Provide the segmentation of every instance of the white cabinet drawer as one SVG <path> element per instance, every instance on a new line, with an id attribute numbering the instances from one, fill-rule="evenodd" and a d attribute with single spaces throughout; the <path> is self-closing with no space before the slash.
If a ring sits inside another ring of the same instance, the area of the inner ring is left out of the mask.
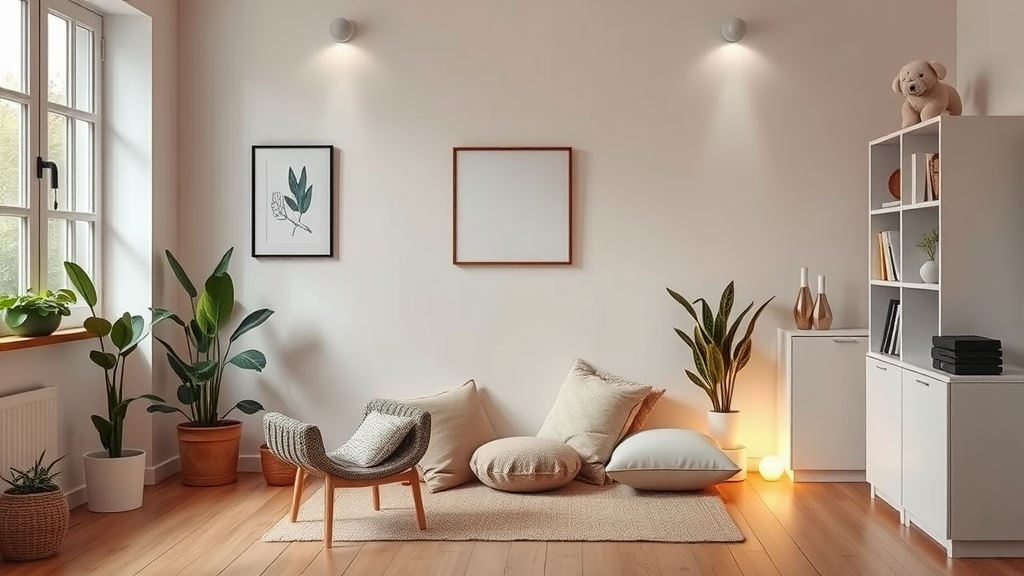
<path id="1" fill-rule="evenodd" d="M 946 539 L 948 535 L 948 408 L 949 384 L 905 369 L 902 376 L 903 390 L 902 426 L 903 444 L 902 456 L 903 474 L 903 505 L 912 522 L 919 524 L 938 539 Z"/>
<path id="2" fill-rule="evenodd" d="M 885 500 L 898 509 L 901 505 L 903 481 L 902 474 L 902 406 L 903 402 L 902 371 L 900 367 L 871 358 L 866 358 L 866 478 L 876 492 L 880 492 Z"/>

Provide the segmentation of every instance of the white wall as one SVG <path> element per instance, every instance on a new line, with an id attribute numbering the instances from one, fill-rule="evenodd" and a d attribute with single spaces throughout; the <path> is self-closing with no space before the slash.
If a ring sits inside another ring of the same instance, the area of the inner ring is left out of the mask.
<path id="1" fill-rule="evenodd" d="M 652 425 L 703 428 L 709 402 L 683 375 L 692 360 L 671 328 L 692 326 L 664 288 L 716 299 L 729 279 L 736 280 L 740 304 L 776 297 L 757 328 L 754 361 L 741 376 L 735 406 L 746 414 L 743 437 L 754 457 L 775 451 L 774 331 L 789 325 L 801 265 L 826 276 L 837 328 L 866 325 L 865 178 L 868 140 L 899 128 L 901 100 L 889 87 L 903 63 L 921 57 L 941 60 L 955 73 L 955 2 L 950 0 L 823 2 L 817 0 L 694 2 L 579 0 L 490 3 L 472 1 L 180 0 L 179 249 L 193 277 L 206 275 L 226 246 L 235 246 L 236 297 L 249 308 L 270 306 L 279 312 L 244 343 L 267 351 L 270 365 L 263 375 L 234 372 L 225 388 L 230 400 L 255 396 L 269 407 L 323 424 L 328 443 L 340 443 L 354 429 L 363 402 L 374 396 L 403 397 L 434 393 L 474 377 L 485 392 L 489 415 L 500 434 L 535 434 L 575 355 L 615 374 L 669 388 L 652 417 Z M 576 265 L 570 268 L 462 268 L 451 265 L 451 147 L 469 145 L 568 145 L 576 148 Z M 249 258 L 250 145 L 328 143 L 340 148 L 339 257 L 335 259 L 257 260 Z M 717 29 L 733 14 L 748 19 L 749 34 L 741 45 L 724 46 Z M 327 23 L 342 15 L 358 22 L 357 38 L 342 46 L 330 41 Z M 253 455 L 260 441 L 259 418 L 248 417 L 242 451 Z"/>
<path id="2" fill-rule="evenodd" d="M 1024 20 L 1024 4 L 1018 0 L 957 0 L 957 65 L 960 83 L 956 84 L 964 99 L 966 114 L 986 114 L 991 115 L 1024 114 L 1024 61 L 1021 57 L 1024 52 L 1024 37 L 1020 32 L 1020 25 Z"/>

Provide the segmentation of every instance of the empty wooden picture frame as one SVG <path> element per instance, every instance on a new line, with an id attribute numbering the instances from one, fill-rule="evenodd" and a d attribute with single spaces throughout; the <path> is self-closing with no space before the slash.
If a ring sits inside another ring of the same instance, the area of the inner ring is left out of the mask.
<path id="1" fill-rule="evenodd" d="M 455 147 L 453 151 L 453 263 L 457 265 L 572 265 L 572 147 Z"/>
<path id="2" fill-rule="evenodd" d="M 286 256 L 332 257 L 334 245 L 334 186 L 333 145 L 295 145 L 279 146 L 257 145 L 252 147 L 252 257 Z"/>

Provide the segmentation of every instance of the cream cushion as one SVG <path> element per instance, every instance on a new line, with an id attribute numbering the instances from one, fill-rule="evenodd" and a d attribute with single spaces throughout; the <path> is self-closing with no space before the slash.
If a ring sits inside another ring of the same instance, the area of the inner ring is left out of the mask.
<path id="1" fill-rule="evenodd" d="M 558 392 L 554 404 L 537 434 L 538 437 L 551 438 L 564 442 L 577 451 L 581 460 L 581 469 L 576 479 L 589 483 L 599 485 L 611 483 L 603 469 L 614 447 L 625 434 L 642 403 L 652 390 L 651 386 L 639 384 L 604 373 L 600 374 L 583 360 L 577 359 Z"/>
<path id="2" fill-rule="evenodd" d="M 642 430 L 654 407 L 658 401 L 666 392 L 666 388 L 652 388 L 651 392 L 647 395 L 639 407 L 629 427 L 624 435 L 624 437 Z"/>
<path id="3" fill-rule="evenodd" d="M 415 424 L 415 420 L 409 417 L 386 414 L 374 411 L 369 411 L 354 434 L 334 455 L 362 467 L 373 467 L 388 458 L 398 447 Z"/>
<path id="4" fill-rule="evenodd" d="M 463 385 L 431 396 L 401 400 L 401 403 L 420 408 L 431 414 L 431 430 L 428 448 L 419 464 L 421 475 L 431 493 L 437 492 L 458 486 L 474 479 L 474 474 L 470 467 L 470 460 L 475 450 L 485 443 L 495 439 L 496 435 L 483 409 L 475 382 L 470 380 Z"/>
<path id="5" fill-rule="evenodd" d="M 563 442 L 550 438 L 528 437 L 511 437 L 494 440 L 478 448 L 473 454 L 470 465 L 477 478 L 484 484 L 495 489 L 508 492 L 537 492 L 559 488 L 572 481 L 580 469 L 580 458 L 574 449 Z"/>
<path id="6" fill-rule="evenodd" d="M 614 480 L 626 485 L 643 490 L 672 491 L 699 490 L 726 480 L 741 470 L 718 446 L 712 438 L 700 432 L 684 429 L 654 429 L 639 432 L 624 439 L 615 449 L 606 467 L 607 474 Z"/>

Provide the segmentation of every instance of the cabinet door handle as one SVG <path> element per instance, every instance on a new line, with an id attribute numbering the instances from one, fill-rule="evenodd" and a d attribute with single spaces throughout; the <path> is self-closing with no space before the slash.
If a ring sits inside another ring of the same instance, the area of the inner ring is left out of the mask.
<path id="1" fill-rule="evenodd" d="M 832 342 L 837 343 L 857 343 L 859 340 L 855 337 L 836 337 L 832 338 Z"/>
<path id="2" fill-rule="evenodd" d="M 919 379 L 915 379 L 915 381 L 926 386 L 930 386 L 931 385 L 927 382 Z"/>
<path id="3" fill-rule="evenodd" d="M 885 371 L 887 371 L 887 367 L 884 367 L 876 364 L 875 367 L 880 370 Z"/>

